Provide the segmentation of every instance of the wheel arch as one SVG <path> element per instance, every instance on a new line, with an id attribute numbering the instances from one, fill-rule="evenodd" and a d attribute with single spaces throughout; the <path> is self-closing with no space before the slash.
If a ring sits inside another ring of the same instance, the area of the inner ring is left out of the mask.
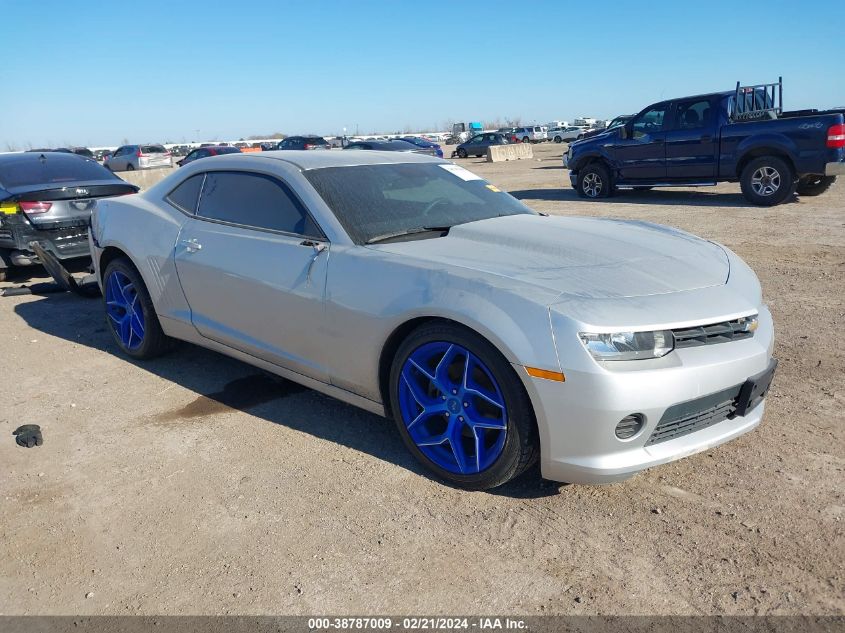
<path id="1" fill-rule="evenodd" d="M 793 171 L 793 175 L 797 177 L 798 173 L 792 152 L 785 145 L 778 143 L 769 143 L 749 148 L 741 154 L 737 162 L 735 170 L 735 177 L 740 178 L 745 167 L 754 159 L 767 156 L 773 156 L 785 161 Z"/>
<path id="2" fill-rule="evenodd" d="M 574 166 L 569 169 L 573 172 L 577 172 L 593 162 L 602 162 L 608 170 L 608 172 L 612 174 L 612 167 L 607 157 L 595 152 L 590 153 L 579 157 L 575 160 Z"/>
<path id="3" fill-rule="evenodd" d="M 104 282 L 104 277 L 105 270 L 109 263 L 121 257 L 126 258 L 133 266 L 138 271 L 138 267 L 132 261 L 130 256 L 122 249 L 116 246 L 106 246 L 103 250 L 99 258 L 98 266 L 100 281 Z"/>
<path id="4" fill-rule="evenodd" d="M 386 339 L 379 356 L 378 371 L 378 386 L 387 417 L 392 417 L 390 398 L 390 372 L 396 353 L 404 340 L 414 331 L 424 325 L 438 323 L 453 325 L 467 330 L 483 339 L 499 352 L 512 367 L 516 371 L 514 360 L 515 355 L 508 345 L 498 337 L 488 335 L 482 328 L 451 318 L 433 314 L 425 316 L 416 316 L 407 320 L 396 326 Z M 517 379 L 522 389 L 525 389 L 524 380 L 517 374 Z M 534 404 L 529 392 L 529 400 L 534 410 Z M 534 416 L 536 425 L 536 412 Z"/>

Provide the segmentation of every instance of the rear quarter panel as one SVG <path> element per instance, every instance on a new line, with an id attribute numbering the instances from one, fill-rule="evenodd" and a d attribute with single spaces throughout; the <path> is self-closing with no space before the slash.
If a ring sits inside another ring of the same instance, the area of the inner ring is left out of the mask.
<path id="1" fill-rule="evenodd" d="M 92 236 L 96 243 L 95 264 L 100 280 L 104 271 L 100 269 L 100 258 L 107 247 L 117 248 L 126 254 L 140 272 L 159 316 L 190 322 L 190 312 L 176 274 L 174 254 L 174 248 L 183 223 L 187 217 L 165 202 L 146 199 L 143 195 L 137 194 L 104 201 L 99 204 L 92 217 Z M 167 333 L 167 324 L 163 320 L 162 325 Z"/>
<path id="2" fill-rule="evenodd" d="M 720 179 L 733 179 L 739 176 L 738 167 L 749 154 L 764 149 L 771 149 L 788 156 L 795 166 L 797 174 L 823 174 L 825 163 L 836 158 L 830 158 L 832 150 L 826 147 L 828 127 L 842 122 L 842 114 L 820 114 L 820 115 L 736 123 L 729 123 L 723 113 L 723 124 L 721 128 L 719 170 Z"/>

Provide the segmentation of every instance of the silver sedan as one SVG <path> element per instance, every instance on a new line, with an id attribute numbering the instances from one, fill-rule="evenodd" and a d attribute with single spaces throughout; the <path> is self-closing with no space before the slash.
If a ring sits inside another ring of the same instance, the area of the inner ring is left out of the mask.
<path id="1" fill-rule="evenodd" d="M 377 414 L 393 417 L 408 449 L 439 478 L 466 488 L 487 489 L 509 481 L 539 459 L 543 477 L 565 482 L 602 483 L 623 479 L 641 470 L 711 448 L 751 430 L 762 420 L 765 396 L 774 372 L 772 320 L 754 272 L 728 248 L 674 229 L 649 223 L 541 215 L 467 170 L 443 160 L 416 154 L 349 150 L 342 152 L 282 152 L 221 156 L 195 161 L 144 193 L 101 202 L 92 216 L 91 247 L 104 298 L 105 315 L 116 344 L 129 356 L 143 360 L 167 351 L 171 339 L 182 339 L 224 353 Z"/>

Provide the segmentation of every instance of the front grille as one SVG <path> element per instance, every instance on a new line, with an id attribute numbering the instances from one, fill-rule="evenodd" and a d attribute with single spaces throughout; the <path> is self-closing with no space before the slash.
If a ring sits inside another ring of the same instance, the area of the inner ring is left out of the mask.
<path id="1" fill-rule="evenodd" d="M 721 343 L 745 339 L 753 336 L 753 332 L 747 329 L 748 318 L 743 318 L 729 321 L 688 328 L 676 329 L 672 330 L 675 341 L 675 348 L 684 348 Z"/>
<path id="2" fill-rule="evenodd" d="M 677 438 L 706 428 L 732 417 L 736 410 L 736 403 L 742 385 L 738 385 L 716 393 L 674 405 L 666 411 L 645 444 L 647 446 Z"/>

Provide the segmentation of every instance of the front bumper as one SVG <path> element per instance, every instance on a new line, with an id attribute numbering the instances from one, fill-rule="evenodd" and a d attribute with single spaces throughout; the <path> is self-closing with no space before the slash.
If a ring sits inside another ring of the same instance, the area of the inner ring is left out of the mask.
<path id="1" fill-rule="evenodd" d="M 826 163 L 825 170 L 825 176 L 830 176 L 845 175 L 845 162 L 832 162 Z"/>
<path id="2" fill-rule="evenodd" d="M 675 350 L 675 366 L 651 369 L 623 368 L 621 364 L 608 370 L 600 367 L 595 371 L 573 371 L 562 367 L 567 380 L 563 383 L 534 378 L 524 379 L 535 409 L 541 442 L 541 468 L 544 478 L 571 483 L 602 484 L 623 480 L 647 468 L 679 459 L 706 450 L 735 438 L 751 430 L 760 423 L 764 410 L 764 401 L 741 415 L 735 415 L 681 436 L 649 444 L 649 438 L 670 407 L 742 385 L 748 378 L 766 370 L 771 360 L 773 329 L 770 313 L 764 307 L 759 314 L 759 327 L 753 338 L 740 341 Z M 625 417 L 635 413 L 642 415 L 645 421 L 643 428 L 632 438 L 623 440 L 615 436 L 616 425 Z"/>

